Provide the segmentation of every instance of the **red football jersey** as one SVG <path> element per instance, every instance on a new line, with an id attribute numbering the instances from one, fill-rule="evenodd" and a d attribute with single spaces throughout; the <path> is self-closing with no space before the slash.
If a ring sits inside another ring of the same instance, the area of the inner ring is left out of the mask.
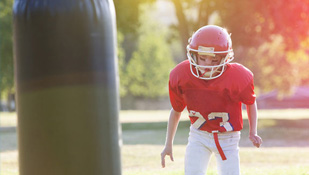
<path id="1" fill-rule="evenodd" d="M 249 105 L 254 103 L 256 97 L 254 91 L 253 76 L 252 72 L 239 63 L 232 63 L 228 64 L 224 73 L 218 78 L 210 80 L 203 80 L 193 76 L 190 70 L 190 64 L 188 60 L 186 60 L 177 65 L 170 73 L 169 84 L 169 92 L 171 104 L 174 110 L 179 112 L 183 111 L 186 106 L 187 108 L 192 125 L 198 129 L 210 132 L 217 130 L 221 132 L 232 131 L 238 131 L 242 129 L 243 125 L 241 103 Z"/>

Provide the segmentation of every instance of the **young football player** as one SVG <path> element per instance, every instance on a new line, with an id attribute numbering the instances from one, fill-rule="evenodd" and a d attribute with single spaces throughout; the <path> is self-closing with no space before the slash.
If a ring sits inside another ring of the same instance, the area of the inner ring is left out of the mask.
<path id="1" fill-rule="evenodd" d="M 162 167 L 165 167 L 165 157 L 168 155 L 173 162 L 173 142 L 181 113 L 186 107 L 188 111 L 191 124 L 189 136 L 185 156 L 185 175 L 205 175 L 211 154 L 214 153 L 217 161 L 218 171 L 220 175 L 240 175 L 239 156 L 239 149 L 240 131 L 243 127 L 242 111 L 241 107 L 242 103 L 246 105 L 249 123 L 249 138 L 255 147 L 260 147 L 262 140 L 257 133 L 257 110 L 254 89 L 253 76 L 252 72 L 242 65 L 237 63 L 230 63 L 234 57 L 231 38 L 226 29 L 213 25 L 208 25 L 201 28 L 193 34 L 189 41 L 187 48 L 187 54 L 188 60 L 184 61 L 179 64 L 171 71 L 169 79 L 169 94 L 172 107 L 168 123 L 165 147 L 161 154 L 161 161 Z"/>

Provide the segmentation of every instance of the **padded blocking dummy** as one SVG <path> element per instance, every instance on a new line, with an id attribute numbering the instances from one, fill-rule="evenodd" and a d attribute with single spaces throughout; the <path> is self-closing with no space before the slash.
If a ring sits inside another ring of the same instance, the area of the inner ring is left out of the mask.
<path id="1" fill-rule="evenodd" d="M 120 147 L 121 141 L 119 136 L 120 132 L 118 117 L 119 106 L 117 62 L 116 57 L 116 31 L 114 6 L 112 0 L 15 0 L 13 8 L 14 51 L 16 91 L 18 123 L 19 165 L 20 175 L 121 175 Z"/>

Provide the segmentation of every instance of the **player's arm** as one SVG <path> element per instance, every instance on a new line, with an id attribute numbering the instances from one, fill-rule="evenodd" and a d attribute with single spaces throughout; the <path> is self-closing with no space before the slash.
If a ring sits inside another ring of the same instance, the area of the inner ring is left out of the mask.
<path id="1" fill-rule="evenodd" d="M 247 110 L 249 125 L 249 139 L 252 141 L 253 145 L 259 148 L 262 143 L 262 141 L 261 137 L 257 135 L 257 118 L 258 120 L 257 112 L 257 108 L 256 101 L 251 105 L 247 105 Z"/>
<path id="2" fill-rule="evenodd" d="M 166 155 L 170 156 L 170 158 L 173 162 L 173 153 L 172 149 L 173 145 L 173 141 L 175 136 L 179 121 L 181 114 L 181 112 L 178 112 L 173 109 L 172 109 L 170 113 L 170 115 L 168 123 L 166 138 L 166 141 L 164 149 L 161 154 L 161 164 L 164 169 L 165 165 L 165 157 Z"/>

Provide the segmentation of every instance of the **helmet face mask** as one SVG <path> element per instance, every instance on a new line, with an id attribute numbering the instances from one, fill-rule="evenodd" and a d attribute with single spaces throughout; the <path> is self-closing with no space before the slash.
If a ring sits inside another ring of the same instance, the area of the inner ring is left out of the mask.
<path id="1" fill-rule="evenodd" d="M 226 68 L 226 65 L 234 59 L 234 55 L 232 47 L 232 44 L 230 36 L 225 29 L 217 26 L 212 25 L 208 25 L 201 28 L 196 32 L 193 35 L 189 40 L 189 43 L 187 47 L 187 56 L 191 66 L 190 65 L 191 73 L 196 77 L 202 79 L 209 80 L 217 78 L 222 75 Z M 207 66 L 198 64 L 197 54 L 200 55 L 206 55 L 210 56 L 215 57 L 222 54 L 222 59 L 218 65 L 212 65 Z"/>

